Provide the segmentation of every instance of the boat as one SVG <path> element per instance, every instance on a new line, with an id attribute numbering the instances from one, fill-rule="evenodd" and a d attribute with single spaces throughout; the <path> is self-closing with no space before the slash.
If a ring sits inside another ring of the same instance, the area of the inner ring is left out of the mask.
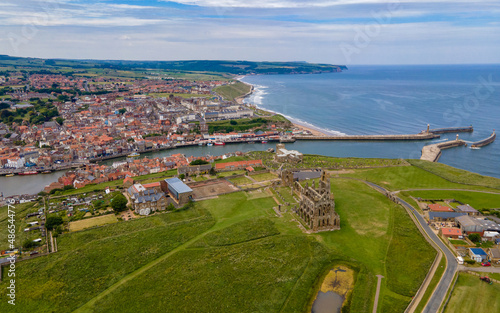
<path id="1" fill-rule="evenodd" d="M 249 141 L 248 144 L 255 144 L 255 141 Z"/>
<path id="2" fill-rule="evenodd" d="M 199 142 L 201 143 L 198 143 L 198 146 L 203 146 L 203 143 Z"/>
<path id="3" fill-rule="evenodd" d="M 12 173 L 11 174 L 7 174 L 6 177 L 12 177 L 16 175 Z"/>
<path id="4" fill-rule="evenodd" d="M 49 170 L 45 170 L 47 171 L 43 171 L 42 174 L 49 174 L 52 172 Z"/>
<path id="5" fill-rule="evenodd" d="M 479 147 L 474 147 L 476 146 L 472 147 L 471 145 L 470 149 L 478 150 L 482 148 Z"/>
<path id="6" fill-rule="evenodd" d="M 213 143 L 207 143 L 207 146 L 213 146 Z"/>
<path id="7" fill-rule="evenodd" d="M 260 143 L 265 144 L 269 142 L 265 140 L 264 140 Z"/>
<path id="8" fill-rule="evenodd" d="M 130 154 L 129 153 L 128 157 L 136 157 L 140 156 L 140 154 L 136 152 L 134 152 Z"/>
<path id="9" fill-rule="evenodd" d="M 39 173 L 36 171 L 25 171 L 27 172 L 22 172 L 17 175 L 35 175 Z"/>
<path id="10" fill-rule="evenodd" d="M 225 144 L 225 142 L 215 142 L 215 145 L 220 146 L 226 145 Z"/>

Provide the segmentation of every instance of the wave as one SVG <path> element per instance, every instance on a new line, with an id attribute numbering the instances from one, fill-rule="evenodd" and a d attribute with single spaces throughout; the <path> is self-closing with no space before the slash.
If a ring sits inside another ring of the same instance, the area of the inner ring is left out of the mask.
<path id="1" fill-rule="evenodd" d="M 252 94 L 245 98 L 243 102 L 247 104 L 253 104 L 256 108 L 276 114 L 280 114 L 289 120 L 293 123 L 309 128 L 334 136 L 346 136 L 346 134 L 342 132 L 322 127 L 319 127 L 313 124 L 295 117 L 264 107 L 263 108 L 264 100 L 265 96 L 268 94 L 267 89 L 269 88 L 268 86 L 252 84 L 254 89 Z M 245 77 L 242 77 L 237 79 L 240 80 Z"/>

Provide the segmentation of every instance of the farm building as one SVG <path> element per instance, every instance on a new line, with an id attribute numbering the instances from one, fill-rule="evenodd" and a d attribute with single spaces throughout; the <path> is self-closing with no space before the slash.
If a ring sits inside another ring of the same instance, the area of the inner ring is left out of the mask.
<path id="1" fill-rule="evenodd" d="M 450 228 L 444 227 L 439 229 L 439 231 L 442 236 L 446 238 L 458 239 L 458 238 L 463 236 L 462 231 L 458 228 Z"/>
<path id="2" fill-rule="evenodd" d="M 468 233 L 478 233 L 482 234 L 484 230 L 480 222 L 475 218 L 465 214 L 466 213 L 460 213 L 464 215 L 456 217 L 456 222 L 462 231 Z"/>
<path id="3" fill-rule="evenodd" d="M 479 248 L 469 248 L 469 252 L 470 256 L 474 261 L 478 262 L 482 262 L 487 260 L 488 259 L 488 255 L 483 249 Z"/>
<path id="4" fill-rule="evenodd" d="M 461 205 L 457 206 L 456 211 L 459 212 L 468 214 L 470 216 L 475 216 L 479 215 L 479 211 L 478 211 L 468 204 L 464 205 Z"/>
<path id="5" fill-rule="evenodd" d="M 179 178 L 174 177 L 174 178 L 165 179 L 165 180 L 161 182 L 161 187 L 164 192 L 172 197 L 177 203 L 181 205 L 186 203 L 190 201 L 192 197 L 193 190 L 188 186 L 182 182 Z"/>
<path id="6" fill-rule="evenodd" d="M 429 212 L 429 220 L 435 222 L 439 222 L 448 221 L 450 222 L 455 220 L 455 218 L 456 218 L 467 215 L 465 213 L 451 212 L 431 212 L 433 211 Z"/>

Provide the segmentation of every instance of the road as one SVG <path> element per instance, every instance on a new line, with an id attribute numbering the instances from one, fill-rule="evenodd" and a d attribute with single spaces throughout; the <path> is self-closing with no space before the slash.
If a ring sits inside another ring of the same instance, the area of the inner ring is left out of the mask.
<path id="1" fill-rule="evenodd" d="M 453 253 L 448 248 L 437 236 L 432 230 L 424 219 L 415 208 L 397 196 L 396 199 L 398 201 L 412 212 L 417 219 L 421 226 L 428 236 L 443 252 L 447 261 L 447 267 L 439 283 L 422 312 L 425 313 L 434 313 L 438 311 L 442 303 L 451 284 L 455 274 L 458 268 L 458 264 Z M 385 188 L 369 182 L 365 182 L 381 192 L 386 193 L 387 191 Z"/>
<path id="2" fill-rule="evenodd" d="M 496 267 L 467 267 L 463 265 L 460 265 L 459 268 L 460 271 L 472 271 L 476 272 L 493 273 L 500 273 L 500 268 Z"/>

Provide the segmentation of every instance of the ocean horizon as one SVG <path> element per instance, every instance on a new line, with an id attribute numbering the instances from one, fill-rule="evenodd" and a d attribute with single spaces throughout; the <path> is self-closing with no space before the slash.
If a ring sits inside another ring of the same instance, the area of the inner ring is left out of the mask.
<path id="1" fill-rule="evenodd" d="M 480 65 L 381 65 L 349 66 L 348 70 L 337 73 L 283 75 L 267 75 L 245 76 L 239 80 L 254 86 L 254 92 L 245 98 L 244 102 L 253 104 L 262 109 L 284 115 L 293 122 L 317 129 L 333 135 L 361 135 L 414 134 L 426 129 L 428 123 L 433 128 L 466 126 L 473 125 L 474 133 L 459 133 L 460 138 L 470 143 L 484 139 L 500 126 L 500 64 Z M 314 144 L 324 146 L 312 149 L 331 156 L 414 158 L 420 158 L 421 148 L 425 145 L 455 138 L 456 134 L 443 134 L 440 139 L 431 141 L 399 142 L 343 144 L 338 142 L 323 142 Z M 481 174 L 500 178 L 500 145 L 495 142 L 478 150 L 473 150 L 468 147 L 458 147 L 443 151 L 439 162 Z"/>

